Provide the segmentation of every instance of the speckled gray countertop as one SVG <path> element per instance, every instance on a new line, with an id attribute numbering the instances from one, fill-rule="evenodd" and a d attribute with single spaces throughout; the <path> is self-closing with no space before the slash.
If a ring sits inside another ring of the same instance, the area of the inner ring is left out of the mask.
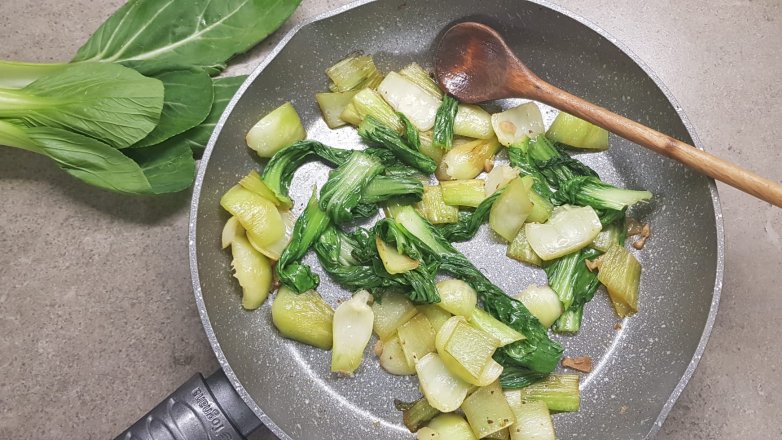
<path id="1" fill-rule="evenodd" d="M 118 433 L 196 371 L 210 373 L 217 365 L 206 341 L 193 301 L 187 257 L 188 192 L 157 198 L 126 198 L 84 186 L 68 177 L 47 160 L 22 151 L 0 148 L 0 369 L 0 439 L 106 439 Z M 623 42 L 655 71 L 683 107 L 705 146 L 722 157 L 738 162 L 776 180 L 782 179 L 782 85 L 782 4 L 778 0 L 689 2 L 651 1 L 560 0 L 554 2 L 581 14 Z M 778 409 L 782 406 L 782 383 L 778 375 L 782 359 L 776 322 L 782 313 L 782 211 L 719 184 L 726 231 L 726 268 L 721 306 L 711 340 L 695 374 L 657 437 L 663 439 L 782 438 Z M 87 37 L 122 2 L 115 0 L 6 0 L 0 3 L 0 57 L 18 60 L 53 61 L 67 60 Z M 291 21 L 258 49 L 240 59 L 235 71 L 248 71 L 293 24 L 346 2 L 341 0 L 305 0 Z"/>

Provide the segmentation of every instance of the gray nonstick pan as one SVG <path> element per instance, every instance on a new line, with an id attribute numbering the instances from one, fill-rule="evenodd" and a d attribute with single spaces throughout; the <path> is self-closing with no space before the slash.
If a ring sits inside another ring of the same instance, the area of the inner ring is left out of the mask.
<path id="1" fill-rule="evenodd" d="M 356 148 L 361 145 L 353 128 L 328 129 L 322 120 L 313 95 L 328 86 L 323 70 L 356 49 L 373 55 L 382 71 L 397 70 L 413 60 L 429 68 L 439 34 L 452 23 L 465 20 L 484 22 L 496 28 L 533 71 L 552 84 L 686 142 L 699 144 L 682 113 L 658 79 L 620 44 L 590 23 L 560 8 L 536 1 L 506 0 L 383 0 L 355 3 L 294 29 L 249 77 L 219 123 L 201 163 L 192 201 L 189 250 L 195 296 L 205 330 L 222 369 L 205 380 L 198 374 L 118 438 L 155 439 L 240 439 L 263 425 L 281 439 L 412 439 L 393 406 L 393 399 L 414 400 L 420 396 L 415 378 L 392 376 L 381 370 L 374 356 L 368 354 L 354 378 L 339 377 L 330 373 L 330 353 L 281 338 L 272 325 L 269 309 L 273 296 L 258 310 L 249 313 L 240 307 L 240 288 L 231 275 L 230 255 L 220 249 L 221 230 L 227 216 L 218 203 L 221 195 L 247 173 L 263 165 L 245 145 L 245 132 L 262 116 L 286 101 L 292 101 L 302 118 L 309 137 L 337 147 Z M 631 188 L 643 188 L 655 193 L 654 202 L 636 209 L 632 215 L 652 224 L 653 234 L 639 257 L 643 267 L 639 314 L 618 322 L 602 289 L 586 308 L 583 329 L 575 336 L 556 336 L 570 356 L 591 355 L 595 369 L 582 377 L 582 410 L 554 416 L 558 438 L 631 439 L 654 437 L 692 373 L 703 351 L 716 314 L 723 271 L 723 235 L 717 194 L 713 182 L 668 159 L 613 136 L 609 151 L 578 156 L 609 182 Z M 458 247 L 506 292 L 516 293 L 531 283 L 545 283 L 544 273 L 505 258 L 505 247 L 483 229 L 475 239 Z M 312 162 L 298 171 L 293 183 L 294 213 L 299 214 L 313 186 L 324 183 L 328 167 Z M 321 272 L 320 294 L 332 304 L 350 295 Z M 514 100 L 491 103 L 499 108 L 517 104 Z M 319 271 L 317 261 L 310 255 L 305 261 Z M 550 121 L 556 112 L 546 110 L 545 117 Z"/>

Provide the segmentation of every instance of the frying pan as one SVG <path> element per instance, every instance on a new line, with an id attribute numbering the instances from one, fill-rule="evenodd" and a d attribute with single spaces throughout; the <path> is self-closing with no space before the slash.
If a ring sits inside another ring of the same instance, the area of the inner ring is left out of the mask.
<path id="1" fill-rule="evenodd" d="M 244 146 L 244 133 L 263 115 L 289 99 L 298 110 L 310 137 L 341 148 L 359 148 L 360 142 L 353 128 L 329 130 L 322 121 L 312 95 L 327 88 L 323 70 L 355 49 L 371 53 L 382 70 L 398 69 L 413 60 L 431 68 L 432 51 L 440 32 L 458 20 L 480 21 L 496 28 L 531 69 L 548 82 L 682 140 L 699 145 L 683 114 L 658 79 L 623 46 L 581 17 L 541 1 L 495 0 L 437 0 L 422 2 L 389 0 L 373 2 L 361 1 L 317 18 L 291 31 L 242 86 L 218 124 L 201 163 L 192 201 L 189 249 L 195 297 L 204 328 L 222 369 L 205 380 L 198 374 L 118 438 L 195 438 L 238 439 L 263 425 L 281 439 L 411 439 L 392 403 L 392 399 L 413 400 L 420 396 L 415 378 L 391 376 L 380 369 L 375 357 L 368 354 L 354 378 L 338 377 L 329 373 L 330 353 L 281 338 L 270 321 L 271 297 L 259 311 L 242 311 L 239 286 L 230 275 L 230 255 L 220 250 L 220 233 L 227 216 L 218 203 L 222 194 L 250 170 L 263 165 Z M 638 315 L 618 322 L 603 291 L 587 307 L 581 332 L 571 337 L 554 336 L 564 345 L 567 356 L 588 355 L 595 360 L 595 370 L 581 378 L 582 407 L 579 412 L 554 416 L 559 438 L 628 439 L 652 437 L 658 431 L 701 357 L 717 310 L 723 270 L 723 232 L 715 183 L 669 160 L 618 138 L 611 138 L 611 150 L 578 156 L 609 182 L 631 188 L 646 188 L 655 194 L 654 202 L 636 209 L 632 215 L 652 224 L 653 237 L 638 256 L 643 268 Z M 515 293 L 531 283 L 545 283 L 545 274 L 505 258 L 505 245 L 496 241 L 484 228 L 473 241 L 457 246 L 506 292 Z M 312 162 L 299 170 L 291 188 L 298 215 L 313 186 L 324 183 L 328 167 Z M 321 272 L 320 294 L 331 304 L 350 295 Z M 504 109 L 519 102 L 507 99 L 490 105 Z M 549 122 L 557 112 L 546 108 L 545 117 Z M 304 261 L 321 270 L 311 254 Z"/>

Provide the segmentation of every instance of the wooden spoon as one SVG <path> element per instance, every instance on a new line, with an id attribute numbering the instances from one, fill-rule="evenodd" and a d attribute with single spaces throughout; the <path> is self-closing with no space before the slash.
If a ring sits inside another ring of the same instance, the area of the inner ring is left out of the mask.
<path id="1" fill-rule="evenodd" d="M 543 81 L 518 59 L 502 38 L 494 29 L 480 23 L 466 22 L 455 25 L 444 34 L 436 51 L 435 68 L 436 76 L 442 88 L 462 102 L 473 103 L 505 98 L 518 97 L 536 100 L 595 124 L 622 137 L 680 162 L 695 170 L 782 208 L 782 185 L 696 148 L 692 146 L 570 94 Z"/>

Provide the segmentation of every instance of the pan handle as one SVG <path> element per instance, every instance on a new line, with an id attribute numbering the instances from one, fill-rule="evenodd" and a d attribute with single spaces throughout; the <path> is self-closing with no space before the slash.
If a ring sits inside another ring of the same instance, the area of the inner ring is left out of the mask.
<path id="1" fill-rule="evenodd" d="M 205 380 L 200 373 L 196 374 L 123 433 L 114 440 L 241 440 L 254 431 L 262 426 L 261 422 L 241 398 L 220 368 Z"/>

